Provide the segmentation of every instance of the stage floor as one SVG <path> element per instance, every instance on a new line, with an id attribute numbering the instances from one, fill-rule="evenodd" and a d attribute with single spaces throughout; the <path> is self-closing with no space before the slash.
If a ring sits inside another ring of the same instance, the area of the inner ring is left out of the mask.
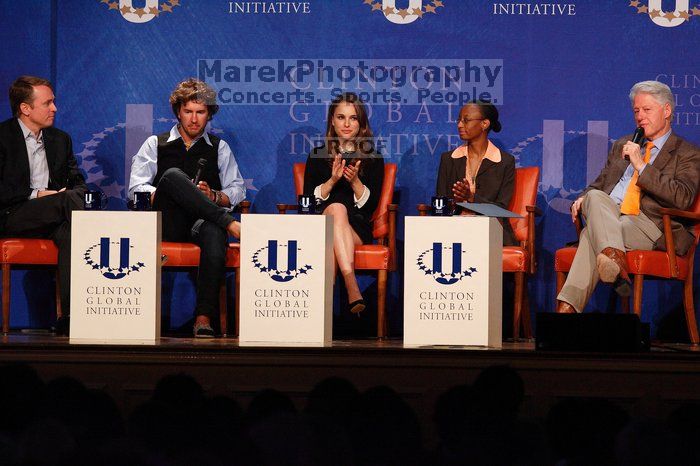
<path id="1" fill-rule="evenodd" d="M 91 388 L 103 389 L 113 396 L 125 414 L 147 399 L 160 378 L 171 373 L 186 373 L 195 377 L 209 394 L 221 394 L 233 397 L 245 406 L 256 392 L 265 388 L 273 388 L 288 394 L 300 409 L 305 405 L 307 394 L 316 383 L 330 376 L 343 377 L 353 382 L 360 390 L 379 385 L 386 385 L 396 390 L 416 411 L 424 426 L 430 426 L 435 402 L 438 396 L 452 386 L 472 382 L 481 370 L 492 365 L 509 365 L 519 372 L 525 383 L 526 398 L 521 412 L 525 418 L 542 419 L 554 403 L 569 397 L 606 398 L 618 403 L 634 414 L 663 417 L 682 403 L 700 401 L 700 348 L 682 344 L 653 344 L 651 351 L 640 353 L 585 353 L 536 351 L 534 342 L 506 342 L 501 349 L 469 347 L 405 347 L 401 340 L 339 340 L 325 346 L 291 345 L 259 345 L 243 344 L 232 338 L 197 340 L 189 338 L 162 338 L 155 343 L 132 345 L 115 344 L 71 343 L 65 337 L 13 333 L 0 337 L 0 363 L 22 362 L 32 365 L 46 381 L 64 375 L 75 377 Z M 435 438 L 429 430 L 426 438 Z"/>

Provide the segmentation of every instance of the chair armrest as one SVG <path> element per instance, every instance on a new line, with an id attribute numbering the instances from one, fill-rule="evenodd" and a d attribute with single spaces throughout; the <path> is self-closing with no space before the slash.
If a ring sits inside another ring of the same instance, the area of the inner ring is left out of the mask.
<path id="1" fill-rule="evenodd" d="M 669 257 L 670 270 L 672 277 L 677 278 L 679 274 L 679 271 L 677 265 L 677 258 L 675 250 L 675 243 L 672 232 L 671 217 L 679 217 L 695 221 L 696 222 L 700 221 L 700 214 L 693 212 L 670 208 L 661 208 L 660 213 L 664 216 L 662 216 L 666 250 Z"/>
<path id="2" fill-rule="evenodd" d="M 430 206 L 426 204 L 418 204 L 417 207 L 417 211 L 418 209 L 419 216 L 427 216 L 430 210 Z"/>
<path id="3" fill-rule="evenodd" d="M 659 212 L 663 215 L 667 215 L 675 217 L 680 217 L 696 221 L 700 221 L 700 213 L 697 213 L 689 211 L 685 211 L 677 209 L 669 208 L 661 208 Z"/>
<path id="4" fill-rule="evenodd" d="M 675 250 L 675 244 L 672 232 L 671 222 L 671 218 L 669 214 L 665 214 L 662 218 L 663 222 L 663 226 L 665 238 L 666 251 L 669 257 L 669 263 L 671 276 L 674 278 L 678 278 L 679 271 L 677 265 L 677 260 Z"/>
<path id="5" fill-rule="evenodd" d="M 537 216 L 542 216 L 543 214 L 542 210 L 538 207 L 533 205 L 528 205 L 526 206 L 526 210 L 529 214 L 531 212 L 535 214 Z"/>
<path id="6" fill-rule="evenodd" d="M 251 205 L 251 202 L 248 200 L 243 200 L 233 208 L 233 211 L 239 213 L 249 213 Z"/>
<path id="7" fill-rule="evenodd" d="M 276 205 L 279 214 L 285 214 L 289 210 L 294 211 L 298 210 L 298 205 L 296 204 L 278 204 Z"/>
<path id="8" fill-rule="evenodd" d="M 576 218 L 574 222 L 575 230 L 576 228 L 577 238 L 580 237 L 581 232 L 583 228 L 583 219 L 581 214 L 579 213 Z"/>

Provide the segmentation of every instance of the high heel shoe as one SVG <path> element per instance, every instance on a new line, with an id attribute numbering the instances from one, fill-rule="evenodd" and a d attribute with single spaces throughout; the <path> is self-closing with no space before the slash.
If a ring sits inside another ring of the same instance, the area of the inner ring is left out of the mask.
<path id="1" fill-rule="evenodd" d="M 364 299 L 360 299 L 348 304 L 348 309 L 350 313 L 355 314 L 359 314 L 365 309 L 366 305 Z"/>

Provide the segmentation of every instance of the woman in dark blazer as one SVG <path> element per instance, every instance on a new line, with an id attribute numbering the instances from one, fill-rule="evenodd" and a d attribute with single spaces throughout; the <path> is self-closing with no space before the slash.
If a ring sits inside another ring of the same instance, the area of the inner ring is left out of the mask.
<path id="1" fill-rule="evenodd" d="M 348 294 L 348 309 L 353 313 L 364 311 L 365 305 L 354 272 L 354 256 L 355 246 L 369 243 L 373 240 L 371 218 L 379 202 L 384 174 L 384 162 L 382 157 L 374 151 L 373 137 L 365 107 L 357 95 L 352 93 L 345 93 L 336 97 L 329 106 L 325 145 L 312 151 L 307 160 L 304 177 L 304 195 L 316 197 L 324 214 L 333 216 L 334 226 L 334 249 L 336 261 L 343 277 Z"/>
<path id="2" fill-rule="evenodd" d="M 488 138 L 490 131 L 499 132 L 501 128 L 496 107 L 493 104 L 478 101 L 462 106 L 457 125 L 460 137 L 465 143 L 452 151 L 443 153 L 441 158 L 436 189 L 437 196 L 454 198 L 455 202 L 491 203 L 507 210 L 513 194 L 515 182 L 515 160 L 512 155 L 497 148 Z M 503 245 L 513 245 L 517 244 L 509 221 L 502 222 L 504 235 Z"/>

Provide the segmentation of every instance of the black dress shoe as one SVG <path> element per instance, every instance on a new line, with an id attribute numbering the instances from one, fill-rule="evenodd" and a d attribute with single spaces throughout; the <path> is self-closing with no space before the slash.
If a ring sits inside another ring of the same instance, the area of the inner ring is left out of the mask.
<path id="1" fill-rule="evenodd" d="M 51 328 L 52 333 L 56 334 L 58 336 L 69 336 L 70 322 L 70 316 L 66 315 L 58 319 Z"/>
<path id="2" fill-rule="evenodd" d="M 360 299 L 348 304 L 348 309 L 350 313 L 355 314 L 359 314 L 365 309 L 366 305 L 364 299 Z"/>
<path id="3" fill-rule="evenodd" d="M 193 328 L 193 333 L 195 338 L 203 338 L 210 339 L 215 337 L 214 331 L 210 324 L 195 324 Z"/>

